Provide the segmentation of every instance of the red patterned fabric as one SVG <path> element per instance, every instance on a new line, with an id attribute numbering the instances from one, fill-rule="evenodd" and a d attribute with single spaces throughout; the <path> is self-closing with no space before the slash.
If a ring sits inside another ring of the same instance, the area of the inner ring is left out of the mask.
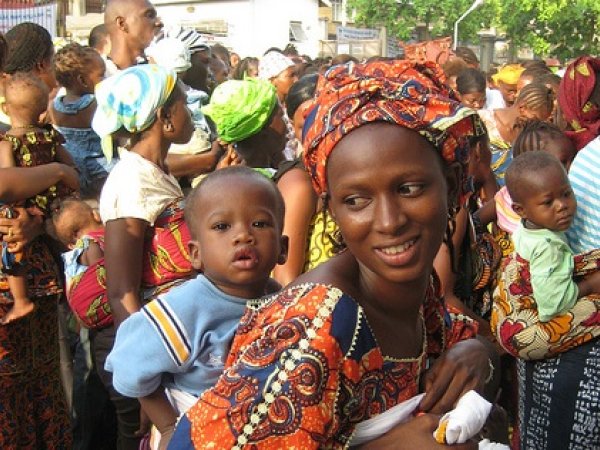
<path id="1" fill-rule="evenodd" d="M 511 355 L 527 360 L 533 360 L 551 358 L 600 336 L 600 294 L 593 294 L 579 299 L 573 308 L 547 322 L 540 322 L 530 280 L 529 263 L 514 252 L 504 263 L 494 295 L 491 322 L 491 328 L 501 346 Z M 600 269 L 600 249 L 576 256 L 574 276 L 582 276 Z"/>
<path id="2" fill-rule="evenodd" d="M 587 56 L 582 56 L 568 66 L 561 81 L 558 97 L 559 102 L 564 118 L 573 130 L 565 132 L 573 141 L 578 151 L 600 134 L 600 105 L 593 105 L 589 100 L 596 83 L 600 83 L 598 79 L 600 72 L 600 59 Z"/>
<path id="3" fill-rule="evenodd" d="M 144 246 L 142 281 L 142 289 L 149 289 L 168 285 L 176 281 L 186 279 L 192 275 L 193 270 L 187 248 L 187 244 L 191 238 L 183 217 L 183 209 L 178 205 L 167 208 L 157 220 L 154 226 L 150 228 Z M 106 292 L 106 272 L 103 258 L 71 281 L 67 296 L 71 308 L 84 325 L 90 328 L 102 328 L 111 324 L 113 320 Z M 90 235 L 104 249 L 104 235 L 103 230 Z"/>
<path id="4" fill-rule="evenodd" d="M 383 355 L 368 324 L 364 311 L 353 299 L 336 288 L 317 284 L 307 284 L 289 288 L 265 301 L 249 307 L 240 324 L 223 374 L 214 388 L 206 392 L 184 417 L 171 444 L 171 448 L 235 448 L 286 449 L 346 448 L 356 424 L 376 415 L 419 393 L 419 382 L 429 360 L 434 359 L 455 342 L 475 336 L 476 326 L 465 316 L 451 318 L 444 308 L 437 285 L 430 285 L 422 311 L 426 334 L 421 355 L 415 358 L 397 359 Z"/>
<path id="5" fill-rule="evenodd" d="M 484 135 L 485 129 L 476 112 L 461 105 L 448 90 L 443 72 L 437 64 L 429 62 L 422 64 L 401 60 L 389 61 L 380 61 L 364 64 L 350 64 L 335 66 L 319 79 L 316 97 L 312 111 L 308 114 L 304 142 L 304 162 L 311 176 L 315 190 L 320 194 L 327 190 L 326 167 L 327 161 L 336 144 L 352 130 L 368 123 L 379 121 L 394 123 L 419 132 L 436 148 L 447 162 L 457 161 L 466 166 L 470 155 L 468 137 Z M 466 170 L 462 171 L 465 180 L 463 193 L 469 190 L 466 180 Z"/>

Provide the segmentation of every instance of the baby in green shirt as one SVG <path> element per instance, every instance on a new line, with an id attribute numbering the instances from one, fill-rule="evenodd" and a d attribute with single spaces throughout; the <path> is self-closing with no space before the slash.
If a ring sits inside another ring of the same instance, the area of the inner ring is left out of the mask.
<path id="1" fill-rule="evenodd" d="M 524 153 L 515 158 L 508 169 L 505 177 L 506 185 L 513 202 L 511 207 L 521 218 L 521 223 L 512 236 L 516 253 L 529 262 L 532 287 L 540 321 L 546 322 L 572 308 L 578 299 L 592 293 L 600 293 L 600 271 L 577 281 L 573 279 L 574 262 L 573 255 L 564 233 L 570 226 L 575 215 L 577 204 L 564 167 L 556 157 L 544 151 L 533 151 Z"/>

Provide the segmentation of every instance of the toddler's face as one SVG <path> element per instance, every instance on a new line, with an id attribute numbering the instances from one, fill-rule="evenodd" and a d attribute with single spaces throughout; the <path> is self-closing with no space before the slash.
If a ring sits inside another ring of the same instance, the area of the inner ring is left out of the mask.
<path id="1" fill-rule="evenodd" d="M 94 59 L 94 63 L 90 65 L 88 73 L 86 77 L 86 83 L 89 89 L 89 93 L 93 93 L 96 85 L 100 83 L 104 78 L 106 68 L 103 59 L 98 55 Z"/>
<path id="2" fill-rule="evenodd" d="M 244 298 L 255 298 L 264 295 L 265 285 L 275 264 L 284 262 L 287 249 L 286 239 L 282 237 L 282 224 L 279 215 L 275 193 L 267 184 L 248 177 L 236 177 L 232 176 L 213 181 L 205 187 L 198 202 L 196 228 L 192 234 L 198 238 L 190 246 L 193 261 L 196 268 L 203 270 L 206 277 L 225 293 Z"/>
<path id="3" fill-rule="evenodd" d="M 543 169 L 531 177 L 527 186 L 528 196 L 520 203 L 520 207 L 514 206 L 515 210 L 520 216 L 539 228 L 544 228 L 554 231 L 566 231 L 570 226 L 576 211 L 576 201 L 565 171 L 559 165 Z"/>

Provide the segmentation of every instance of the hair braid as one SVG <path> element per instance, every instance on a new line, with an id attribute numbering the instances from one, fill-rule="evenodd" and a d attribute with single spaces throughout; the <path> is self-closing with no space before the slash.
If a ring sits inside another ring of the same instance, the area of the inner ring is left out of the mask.
<path id="1" fill-rule="evenodd" d="M 17 72 L 29 72 L 39 63 L 50 57 L 53 52 L 53 45 L 51 37 L 48 31 L 40 25 L 28 22 L 24 22 L 17 25 L 8 31 L 5 36 L 8 47 L 8 54 L 5 63 L 4 72 L 8 74 L 13 74 Z"/>

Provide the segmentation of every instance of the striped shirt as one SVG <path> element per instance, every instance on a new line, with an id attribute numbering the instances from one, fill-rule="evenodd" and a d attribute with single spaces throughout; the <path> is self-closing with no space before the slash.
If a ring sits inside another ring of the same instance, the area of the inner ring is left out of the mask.
<path id="1" fill-rule="evenodd" d="M 577 211 L 572 225 L 567 232 L 569 243 L 574 253 L 581 253 L 600 247 L 600 140 L 599 136 L 578 152 L 570 168 L 569 177 L 577 202 Z"/>
<path id="2" fill-rule="evenodd" d="M 124 321 L 118 329 L 114 346 L 105 364 L 106 371 L 113 372 L 113 385 L 117 391 L 126 396 L 136 398 L 147 396 L 156 390 L 161 384 L 197 396 L 214 384 L 222 372 L 234 336 L 248 300 L 225 294 L 201 274 L 149 303 Z"/>

